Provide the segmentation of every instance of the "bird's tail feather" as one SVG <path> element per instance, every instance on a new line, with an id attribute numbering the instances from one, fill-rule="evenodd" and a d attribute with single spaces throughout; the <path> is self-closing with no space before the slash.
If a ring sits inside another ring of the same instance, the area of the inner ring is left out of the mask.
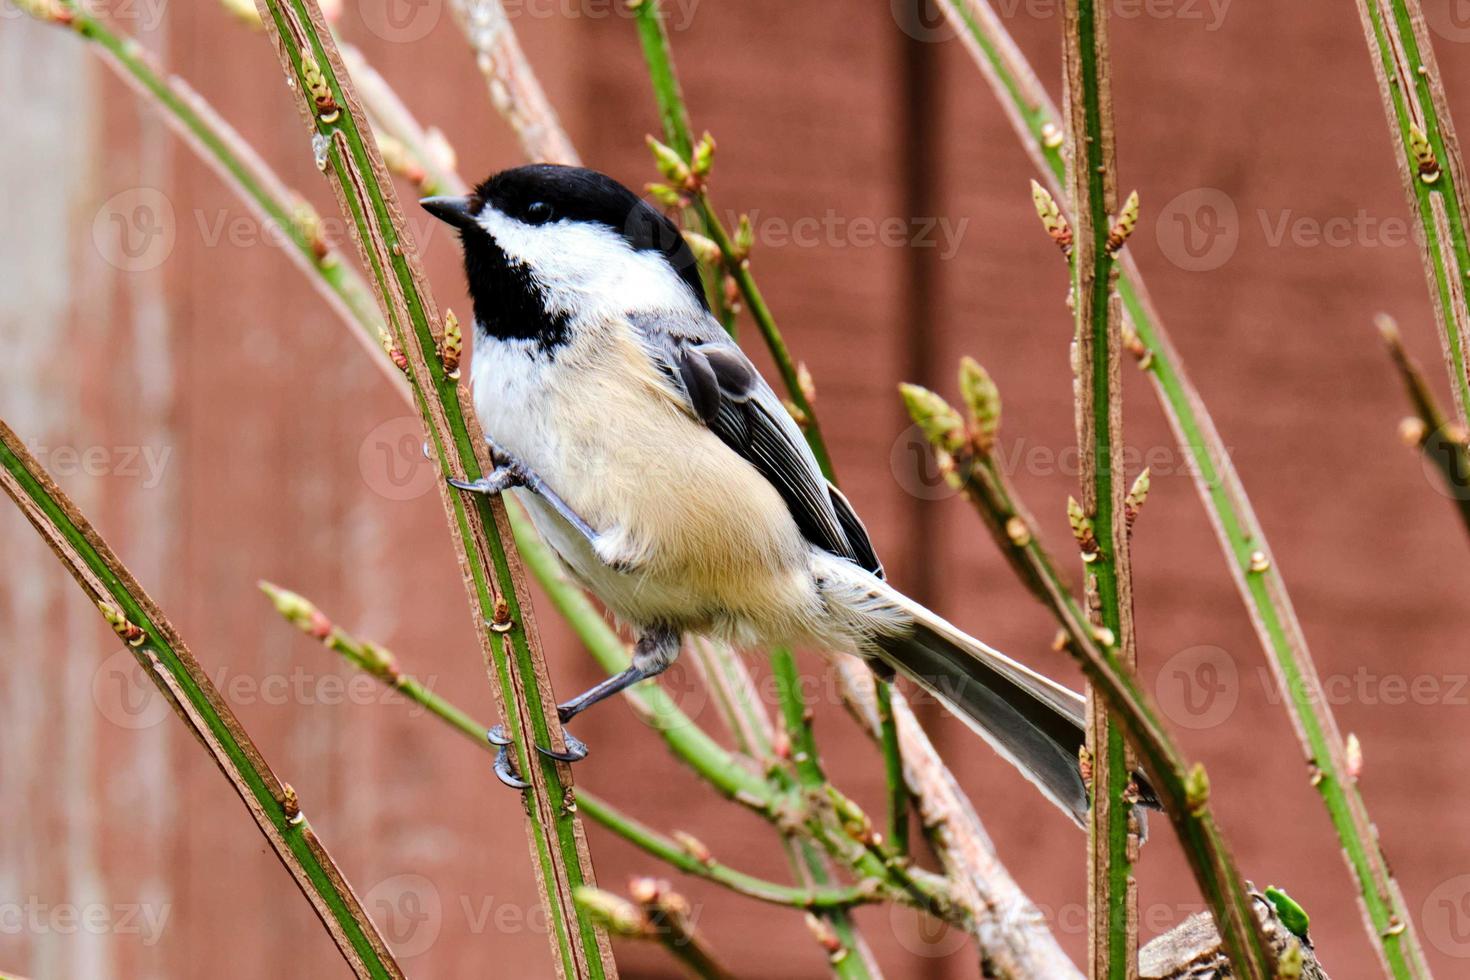
<path id="1" fill-rule="evenodd" d="M 873 637 L 879 657 L 942 702 L 969 725 L 1080 825 L 1086 821 L 1089 797 L 1080 772 L 1079 751 L 1085 743 L 1084 698 L 990 648 L 885 584 L 881 586 L 883 597 L 902 609 L 910 628 Z"/>

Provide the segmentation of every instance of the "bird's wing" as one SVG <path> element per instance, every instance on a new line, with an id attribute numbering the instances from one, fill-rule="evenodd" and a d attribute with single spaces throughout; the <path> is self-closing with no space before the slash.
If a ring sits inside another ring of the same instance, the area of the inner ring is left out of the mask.
<path id="1" fill-rule="evenodd" d="M 635 315 L 628 318 L 638 338 L 669 384 L 669 389 L 687 410 L 764 476 L 780 494 L 805 537 L 814 544 L 881 576 L 882 570 L 865 529 L 843 495 L 828 483 L 797 424 L 748 358 L 712 319 L 693 324 L 685 317 Z"/>

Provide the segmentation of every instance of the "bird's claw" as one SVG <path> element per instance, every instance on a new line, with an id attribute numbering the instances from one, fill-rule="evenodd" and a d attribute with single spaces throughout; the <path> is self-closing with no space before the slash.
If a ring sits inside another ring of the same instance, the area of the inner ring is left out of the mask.
<path id="1" fill-rule="evenodd" d="M 451 486 L 462 491 L 490 495 L 500 494 L 506 490 L 526 485 L 525 477 L 509 466 L 497 466 L 492 472 L 476 480 L 468 481 L 448 476 L 445 481 Z"/>
<path id="2" fill-rule="evenodd" d="M 566 747 L 565 752 L 559 752 L 547 747 L 536 745 L 536 749 L 541 755 L 554 760 L 566 763 L 573 763 L 583 759 L 590 753 L 586 743 L 567 732 L 563 731 L 563 736 Z"/>
<path id="3" fill-rule="evenodd" d="M 487 731 L 487 740 L 498 748 L 493 766 L 494 773 L 500 782 L 510 788 L 523 791 L 530 788 L 531 784 L 517 776 L 511 760 L 509 748 L 513 741 L 506 735 L 503 725 L 497 725 Z"/>

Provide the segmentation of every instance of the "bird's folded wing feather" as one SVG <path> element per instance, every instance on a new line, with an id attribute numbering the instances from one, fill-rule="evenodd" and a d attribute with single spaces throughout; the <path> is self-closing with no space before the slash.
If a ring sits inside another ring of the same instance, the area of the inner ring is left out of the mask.
<path id="1" fill-rule="evenodd" d="M 668 381 L 670 390 L 692 415 L 753 466 L 777 489 L 806 539 L 881 576 L 881 568 L 864 527 L 844 497 L 828 483 L 796 423 L 744 353 L 711 319 L 694 325 L 683 317 L 633 316 L 629 321 L 643 346 Z"/>

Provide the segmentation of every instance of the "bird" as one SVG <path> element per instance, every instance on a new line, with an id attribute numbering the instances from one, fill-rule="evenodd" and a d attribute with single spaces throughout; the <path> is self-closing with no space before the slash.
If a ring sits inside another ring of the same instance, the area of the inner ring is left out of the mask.
<path id="1" fill-rule="evenodd" d="M 669 668 L 690 634 L 716 638 L 740 649 L 801 644 L 859 656 L 883 679 L 902 674 L 958 715 L 1080 826 L 1090 805 L 1078 755 L 1086 742 L 1083 697 L 972 637 L 888 584 L 868 532 L 845 496 L 826 479 L 800 428 L 758 370 L 712 314 L 694 256 L 676 224 L 622 184 L 597 170 L 540 162 L 495 173 L 466 195 L 424 197 L 422 207 L 458 231 L 475 328 L 470 381 L 474 408 L 489 445 L 492 469 L 478 481 L 449 481 L 463 492 L 515 495 L 572 578 L 595 596 L 634 637 L 630 666 L 557 707 L 563 726 L 593 705 Z M 509 760 L 503 728 L 488 733 L 501 750 L 494 769 L 503 783 L 524 789 Z M 565 752 L 538 749 L 568 763 L 587 756 L 586 744 L 567 733 Z"/>

